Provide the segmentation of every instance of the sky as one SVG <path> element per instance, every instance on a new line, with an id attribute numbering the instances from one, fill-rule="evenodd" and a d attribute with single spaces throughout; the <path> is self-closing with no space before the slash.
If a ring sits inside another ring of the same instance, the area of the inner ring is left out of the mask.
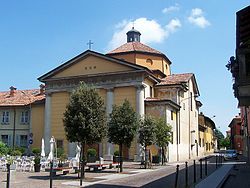
<path id="1" fill-rule="evenodd" d="M 141 32 L 141 42 L 164 53 L 172 62 L 171 69 L 171 74 L 186 73 L 194 73 L 198 84 L 200 95 L 199 99 L 203 105 L 199 110 L 212 119 L 224 135 L 233 117 L 239 113 L 237 106 L 238 102 L 234 97 L 232 87 L 232 76 L 225 66 L 230 57 L 235 54 L 235 13 L 250 4 L 250 0 L 148 0 L 107 0 L 103 1 L 97 0 L 72 0 L 42 0 L 38 1 L 28 0 L 12 0 L 8 1 L 0 0 L 0 63 L 1 67 L 0 78 L 0 91 L 8 91 L 10 86 L 14 86 L 18 89 L 31 89 L 38 88 L 40 84 L 37 78 L 88 49 L 87 43 L 90 39 L 94 43 L 90 49 L 101 53 L 106 53 L 126 42 L 126 33 L 133 26 Z"/>

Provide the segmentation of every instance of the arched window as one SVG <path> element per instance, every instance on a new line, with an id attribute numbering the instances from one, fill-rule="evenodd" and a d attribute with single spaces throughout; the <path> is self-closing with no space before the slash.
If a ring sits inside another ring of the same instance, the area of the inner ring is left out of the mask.
<path id="1" fill-rule="evenodd" d="M 149 57 L 146 61 L 146 63 L 148 63 L 152 65 L 153 63 L 152 59 L 149 59 Z"/>

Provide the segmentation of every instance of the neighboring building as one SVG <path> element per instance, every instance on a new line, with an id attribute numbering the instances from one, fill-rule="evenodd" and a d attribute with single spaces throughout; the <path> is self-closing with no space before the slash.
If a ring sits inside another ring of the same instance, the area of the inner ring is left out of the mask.
<path id="1" fill-rule="evenodd" d="M 250 141 L 248 141 L 250 133 L 250 108 L 244 107 L 240 107 L 241 124 L 241 128 L 243 131 L 242 135 L 243 139 L 243 145 L 242 147 L 243 151 L 243 155 L 247 157 L 249 155 L 248 152 L 248 147 L 250 147 L 246 144 Z"/>
<path id="2" fill-rule="evenodd" d="M 250 96 L 250 21 L 249 16 L 250 18 L 250 6 L 244 8 L 236 13 L 236 52 L 235 57 L 231 57 L 229 62 L 226 67 L 231 71 L 234 81 L 233 87 L 235 96 L 238 100 L 241 111 L 242 116 L 244 116 L 244 139 L 243 154 L 247 156 L 250 163 L 250 155 L 249 134 L 249 130 L 250 126 L 248 123 L 249 116 Z"/>
<path id="3" fill-rule="evenodd" d="M 237 116 L 233 118 L 228 127 L 230 127 L 230 135 L 231 133 L 230 140 L 231 148 L 237 150 L 238 153 L 243 153 L 243 127 L 241 126 L 242 120 L 241 122 L 241 117 L 239 116 Z"/>
<path id="4" fill-rule="evenodd" d="M 45 119 L 44 135 L 46 152 L 48 153 L 49 149 L 49 139 L 53 135 L 69 156 L 75 156 L 75 151 L 76 143 L 69 143 L 66 139 L 62 119 L 65 108 L 68 103 L 71 91 L 78 85 L 79 81 L 94 85 L 97 89 L 100 95 L 104 100 L 107 115 L 112 112 L 112 105 L 121 105 L 126 98 L 140 116 L 148 115 L 154 115 L 158 117 L 162 117 L 173 127 L 173 141 L 168 147 L 168 157 L 169 161 L 184 160 L 198 156 L 198 111 L 200 106 L 197 103 L 196 98 L 200 95 L 194 74 L 190 73 L 184 74 L 172 74 L 170 69 L 171 61 L 162 53 L 150 47 L 140 43 L 140 32 L 133 29 L 127 33 L 127 43 L 110 52 L 107 55 L 88 50 L 70 60 L 37 79 L 46 84 Z M 117 146 L 104 142 L 94 146 L 97 150 L 99 155 L 109 159 L 112 155 Z M 141 148 L 135 139 L 130 149 L 126 148 L 124 150 L 125 158 L 138 160 L 141 159 Z M 158 151 L 158 146 L 152 146 L 151 150 L 154 156 Z"/>
<path id="5" fill-rule="evenodd" d="M 250 18 L 249 20 L 250 14 L 250 6 L 247 7 L 241 10 L 236 13 L 236 58 L 232 57 L 231 57 L 229 62 L 227 66 L 230 69 L 235 81 L 233 87 L 235 96 L 238 100 L 239 102 L 239 106 L 250 106 Z"/>
<path id="6" fill-rule="evenodd" d="M 199 116 L 199 149 L 200 153 L 202 156 L 213 153 L 217 147 L 217 138 L 215 138 L 214 133 L 215 127 L 215 123 L 208 117 L 204 115 L 202 114 L 204 113 L 200 113 Z"/>
<path id="7" fill-rule="evenodd" d="M 4 92 L 0 92 L 0 140 L 6 144 L 11 147 L 28 147 L 29 140 L 33 140 L 30 143 L 35 147 L 41 147 L 41 138 L 43 137 L 42 133 L 44 125 L 44 101 L 45 103 L 44 87 L 42 84 L 40 89 L 28 90 L 17 90 L 15 87 L 11 86 L 9 91 Z"/>

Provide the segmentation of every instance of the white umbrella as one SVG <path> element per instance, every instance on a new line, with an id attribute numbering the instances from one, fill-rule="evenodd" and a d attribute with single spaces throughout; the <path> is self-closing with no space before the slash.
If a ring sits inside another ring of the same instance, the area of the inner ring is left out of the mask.
<path id="1" fill-rule="evenodd" d="M 42 142 L 41 151 L 41 157 L 45 157 L 45 151 L 44 138 L 42 138 Z"/>
<path id="2" fill-rule="evenodd" d="M 53 136 L 52 136 L 50 140 L 50 152 L 48 158 L 48 160 L 52 161 L 54 158 L 54 148 L 55 140 Z"/>
<path id="3" fill-rule="evenodd" d="M 75 158 L 78 163 L 80 158 L 81 149 L 79 145 L 77 145 L 76 148 L 76 154 Z"/>

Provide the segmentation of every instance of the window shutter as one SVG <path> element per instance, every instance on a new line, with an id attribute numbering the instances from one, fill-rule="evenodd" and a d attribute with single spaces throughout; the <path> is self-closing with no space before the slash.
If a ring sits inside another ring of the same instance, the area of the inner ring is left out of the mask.
<path id="1" fill-rule="evenodd" d="M 19 146 L 20 146 L 20 135 L 16 135 L 16 145 Z"/>

